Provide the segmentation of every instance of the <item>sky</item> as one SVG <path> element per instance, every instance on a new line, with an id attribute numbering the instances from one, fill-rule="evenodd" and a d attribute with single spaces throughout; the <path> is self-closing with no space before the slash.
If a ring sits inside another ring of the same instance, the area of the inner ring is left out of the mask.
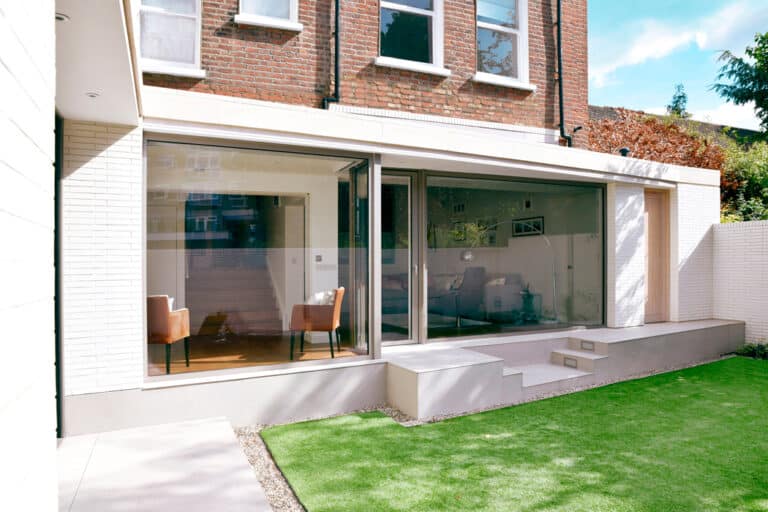
<path id="1" fill-rule="evenodd" d="M 745 48 L 753 42 L 755 33 L 768 31 L 768 0 L 588 0 L 589 34 L 589 100 L 592 105 L 623 107 L 654 113 L 664 113 L 666 105 L 670 103 L 676 84 L 683 84 L 688 97 L 688 110 L 695 119 L 744 128 L 760 129 L 752 106 L 736 106 L 727 102 L 710 89 L 721 65 L 716 59 L 724 49 L 743 57 Z"/>

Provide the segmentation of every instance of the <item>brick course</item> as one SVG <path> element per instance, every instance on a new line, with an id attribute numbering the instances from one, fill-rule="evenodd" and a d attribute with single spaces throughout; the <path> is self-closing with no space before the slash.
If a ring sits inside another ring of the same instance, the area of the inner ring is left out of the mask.
<path id="1" fill-rule="evenodd" d="M 536 93 L 472 82 L 475 68 L 475 2 L 471 0 L 445 0 L 445 66 L 453 72 L 448 78 L 375 66 L 373 62 L 378 54 L 379 0 L 342 0 L 342 82 L 341 86 L 342 104 L 548 128 L 558 128 L 556 69 L 555 0 L 529 0 L 529 48 L 530 82 L 537 86 Z M 238 0 L 203 0 L 201 62 L 208 75 L 202 80 L 145 73 L 144 84 L 315 107 L 320 107 L 322 98 L 330 93 L 332 85 L 333 0 L 300 0 L 299 20 L 305 27 L 299 34 L 277 29 L 238 25 L 232 20 L 238 9 Z M 566 120 L 569 130 L 587 120 L 587 0 L 563 0 L 563 32 Z"/>

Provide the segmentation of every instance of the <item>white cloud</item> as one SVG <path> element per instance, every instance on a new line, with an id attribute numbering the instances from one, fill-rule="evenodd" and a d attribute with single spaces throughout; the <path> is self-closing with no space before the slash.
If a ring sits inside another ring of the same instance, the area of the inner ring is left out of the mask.
<path id="1" fill-rule="evenodd" d="M 596 52 L 593 56 L 594 63 L 590 70 L 590 79 L 594 87 L 603 87 L 611 83 L 613 73 L 621 68 L 638 65 L 648 61 L 662 59 L 693 44 L 704 51 L 715 51 L 730 50 L 739 53 L 752 41 L 755 33 L 763 31 L 768 24 L 768 6 L 764 0 L 738 0 L 708 16 L 697 18 L 686 24 L 672 24 L 652 19 L 640 21 L 634 37 L 627 39 L 627 44 L 613 46 L 612 52 L 601 55 Z"/>
<path id="2" fill-rule="evenodd" d="M 755 113 L 753 104 L 740 106 L 727 103 L 719 106 L 713 109 L 700 110 L 692 112 L 694 119 L 707 122 L 729 126 L 754 130 L 758 131 L 761 130 L 760 122 Z"/>
<path id="3" fill-rule="evenodd" d="M 715 124 L 759 131 L 761 130 L 760 121 L 755 114 L 754 104 L 737 106 L 728 102 L 711 109 L 691 110 L 692 118 L 699 121 Z M 648 113 L 653 114 L 664 115 L 667 113 L 665 107 L 651 107 L 643 110 Z"/>

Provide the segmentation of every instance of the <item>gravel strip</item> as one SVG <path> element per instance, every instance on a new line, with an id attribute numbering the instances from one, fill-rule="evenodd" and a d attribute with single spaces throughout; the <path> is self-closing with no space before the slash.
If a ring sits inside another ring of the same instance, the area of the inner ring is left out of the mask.
<path id="1" fill-rule="evenodd" d="M 300 503 L 281 471 L 279 470 L 260 435 L 260 431 L 264 428 L 264 424 L 246 427 L 236 428 L 235 432 L 248 460 L 265 492 L 267 498 L 273 510 L 277 512 L 302 512 L 306 509 Z"/>

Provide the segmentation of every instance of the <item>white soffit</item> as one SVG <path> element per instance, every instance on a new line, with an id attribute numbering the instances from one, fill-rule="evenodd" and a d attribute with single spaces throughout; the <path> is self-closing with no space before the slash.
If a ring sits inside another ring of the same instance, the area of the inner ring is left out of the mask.
<path id="1" fill-rule="evenodd" d="M 56 0 L 56 12 L 64 15 L 69 19 L 56 22 L 56 64 L 57 78 L 56 107 L 59 114 L 66 119 L 101 122 L 137 126 L 139 119 L 137 98 L 130 47 L 122 0 Z"/>
<path id="2" fill-rule="evenodd" d="M 141 89 L 145 131 L 188 136 L 251 141 L 373 153 L 381 153 L 383 166 L 464 172 L 482 167 L 493 174 L 508 175 L 513 166 L 517 177 L 530 177 L 558 174 L 565 178 L 604 182 L 631 182 L 652 185 L 682 183 L 714 187 L 720 187 L 719 172 L 635 159 L 549 144 L 513 141 L 510 137 L 476 130 L 471 127 L 435 125 L 429 129 L 402 120 L 362 116 L 340 112 L 158 87 L 145 86 Z"/>

